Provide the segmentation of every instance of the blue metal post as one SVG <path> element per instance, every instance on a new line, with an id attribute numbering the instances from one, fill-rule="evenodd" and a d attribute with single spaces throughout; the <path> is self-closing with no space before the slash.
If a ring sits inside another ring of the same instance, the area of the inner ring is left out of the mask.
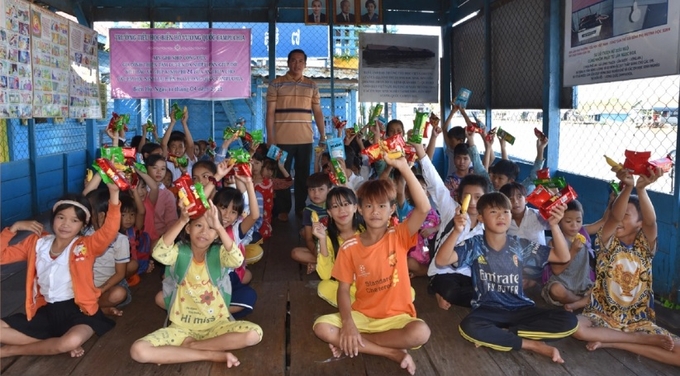
<path id="1" fill-rule="evenodd" d="M 680 273 L 680 238 L 677 230 L 680 226 L 680 175 L 678 172 L 677 162 L 674 166 L 673 196 L 673 202 L 677 203 L 673 207 L 672 225 L 676 230 L 671 235 L 669 258 L 670 265 L 675 265 L 675 269 L 672 275 L 676 277 L 670 281 L 674 284 L 671 287 L 675 289 L 676 296 L 675 297 L 677 304 L 680 304 L 680 285 L 678 281 Z M 680 155 L 680 132 L 676 132 L 676 148 L 674 160 L 677 161 Z"/>
<path id="2" fill-rule="evenodd" d="M 329 117 L 333 117 L 335 113 L 335 87 L 334 83 L 335 79 L 334 63 L 335 47 L 333 16 L 330 13 L 328 16 L 330 20 L 329 30 L 330 46 L 331 46 L 329 60 L 330 58 L 330 94 L 331 92 L 330 101 L 330 112 Z M 324 123 L 324 128 L 326 125 Z"/>
<path id="3" fill-rule="evenodd" d="M 545 34 L 544 57 L 544 81 L 548 85 L 544 85 L 543 100 L 543 131 L 548 137 L 551 140 L 547 147 L 546 156 L 546 162 L 545 166 L 550 168 L 553 171 L 557 171 L 558 165 L 560 113 L 559 104 L 560 94 L 560 90 L 562 86 L 561 67 L 561 60 L 560 62 L 561 50 L 560 28 L 561 22 L 561 6 L 559 0 L 551 0 L 546 4 L 544 22 Z"/>
<path id="4" fill-rule="evenodd" d="M 31 215 L 35 216 L 39 214 L 38 206 L 37 175 L 37 148 L 36 133 L 35 120 L 32 118 L 28 120 L 28 137 L 29 159 L 31 190 Z"/>
<path id="5" fill-rule="evenodd" d="M 276 26 L 277 8 L 278 4 L 277 0 L 271 0 L 270 5 L 268 12 L 268 50 L 269 68 L 269 72 L 268 76 L 269 82 L 273 81 L 276 77 Z M 264 133 L 266 136 L 266 117 L 265 119 Z"/>
<path id="6" fill-rule="evenodd" d="M 491 114 L 492 106 L 492 75 L 491 66 L 492 50 L 491 42 L 492 44 L 491 35 L 491 0 L 484 0 L 484 39 L 485 43 L 484 54 L 484 67 L 483 65 L 485 80 L 485 121 L 488 129 L 492 129 L 492 118 Z"/>

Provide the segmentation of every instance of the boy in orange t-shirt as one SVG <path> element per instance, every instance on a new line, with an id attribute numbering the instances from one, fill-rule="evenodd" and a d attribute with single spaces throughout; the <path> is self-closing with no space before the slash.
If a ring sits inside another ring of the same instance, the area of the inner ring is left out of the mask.
<path id="1" fill-rule="evenodd" d="M 358 209 L 365 221 L 366 231 L 346 241 L 339 250 L 332 275 L 339 283 L 337 298 L 339 313 L 322 316 L 315 321 L 313 330 L 318 337 L 328 343 L 334 356 L 338 357 L 343 353 L 352 357 L 361 352 L 385 357 L 394 361 L 411 374 L 415 373 L 416 365 L 407 349 L 419 347 L 429 340 L 430 329 L 423 321 L 417 318 L 415 308 L 412 303 L 411 288 L 408 271 L 407 252 L 417 241 L 417 234 L 430 209 L 429 200 L 404 158 L 392 159 L 385 154 L 386 162 L 401 172 L 411 192 L 415 207 L 411 216 L 404 222 L 394 227 L 387 227 L 396 210 L 396 188 L 390 180 L 373 180 L 364 183 L 357 192 L 359 205 Z M 350 304 L 350 286 L 356 280 L 356 301 Z"/>

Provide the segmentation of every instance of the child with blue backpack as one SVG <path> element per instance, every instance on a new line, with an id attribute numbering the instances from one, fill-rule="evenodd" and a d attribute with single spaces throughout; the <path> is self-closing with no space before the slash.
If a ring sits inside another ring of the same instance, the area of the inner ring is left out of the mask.
<path id="1" fill-rule="evenodd" d="M 153 258 L 168 266 L 165 279 L 173 283 L 164 283 L 164 295 L 170 326 L 158 330 L 136 341 L 130 349 L 131 357 L 141 363 L 167 364 L 200 361 L 224 362 L 229 367 L 240 365 L 238 359 L 228 351 L 255 345 L 261 341 L 263 331 L 258 325 L 244 321 L 234 321 L 228 311 L 231 300 L 231 283 L 228 271 L 243 264 L 243 255 L 222 225 L 219 211 L 212 203 L 204 215 L 190 220 L 189 208 L 180 201 L 180 219 L 163 234 L 153 250 Z M 174 240 L 184 231 L 184 235 L 178 244 Z"/>

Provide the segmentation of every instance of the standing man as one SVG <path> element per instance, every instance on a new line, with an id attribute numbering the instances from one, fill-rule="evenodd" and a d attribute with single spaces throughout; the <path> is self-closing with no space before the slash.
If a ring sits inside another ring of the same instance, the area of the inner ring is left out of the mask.
<path id="1" fill-rule="evenodd" d="M 283 76 L 277 78 L 270 82 L 267 93 L 267 110 L 266 121 L 268 146 L 276 145 L 289 154 L 285 162 L 285 168 L 290 172 L 293 159 L 295 163 L 295 213 L 301 215 L 307 196 L 306 181 L 310 171 L 312 151 L 313 133 L 311 121 L 313 116 L 320 135 L 320 144 L 326 140 L 324 118 L 321 110 L 319 90 L 315 82 L 303 76 L 306 65 L 307 56 L 302 49 L 294 49 L 288 55 L 288 72 Z M 279 220 L 287 221 L 291 206 L 291 199 L 290 190 L 276 190 L 275 203 Z"/>

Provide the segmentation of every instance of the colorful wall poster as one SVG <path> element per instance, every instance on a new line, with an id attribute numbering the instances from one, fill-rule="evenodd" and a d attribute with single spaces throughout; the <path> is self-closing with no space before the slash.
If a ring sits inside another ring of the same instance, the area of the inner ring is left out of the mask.
<path id="1" fill-rule="evenodd" d="M 0 29 L 0 118 L 29 118 L 33 116 L 31 50 L 30 52 L 31 33 L 34 25 L 32 21 L 29 3 L 17 0 L 3 0 L 0 4 L 2 8 L 0 14 L 2 27 Z"/>
<path id="2" fill-rule="evenodd" d="M 69 49 L 70 67 L 70 82 L 69 117 L 76 119 L 94 118 L 98 119 L 102 117 L 99 90 L 99 79 L 97 45 L 97 32 L 70 21 L 69 39 L 70 39 Z"/>
<path id="3" fill-rule="evenodd" d="M 250 29 L 110 29 L 111 61 L 111 98 L 181 99 L 186 98 L 212 100 L 221 100 L 250 97 L 251 82 L 250 61 Z"/>
<path id="4" fill-rule="evenodd" d="M 438 103 L 439 61 L 439 41 L 437 36 L 390 34 L 362 33 L 359 36 L 360 51 L 359 62 L 359 102 L 366 102 Z"/>
<path id="5" fill-rule="evenodd" d="M 35 21 L 31 24 L 33 67 L 34 71 L 33 84 L 33 117 L 59 117 L 64 118 L 69 117 L 69 75 L 70 71 L 69 46 L 69 24 L 68 20 L 38 6 L 31 6 L 31 19 Z"/>
<path id="6" fill-rule="evenodd" d="M 680 1 L 658 0 L 566 0 L 565 5 L 564 61 L 563 78 L 564 86 L 609 82 L 677 74 L 679 70 Z"/>

